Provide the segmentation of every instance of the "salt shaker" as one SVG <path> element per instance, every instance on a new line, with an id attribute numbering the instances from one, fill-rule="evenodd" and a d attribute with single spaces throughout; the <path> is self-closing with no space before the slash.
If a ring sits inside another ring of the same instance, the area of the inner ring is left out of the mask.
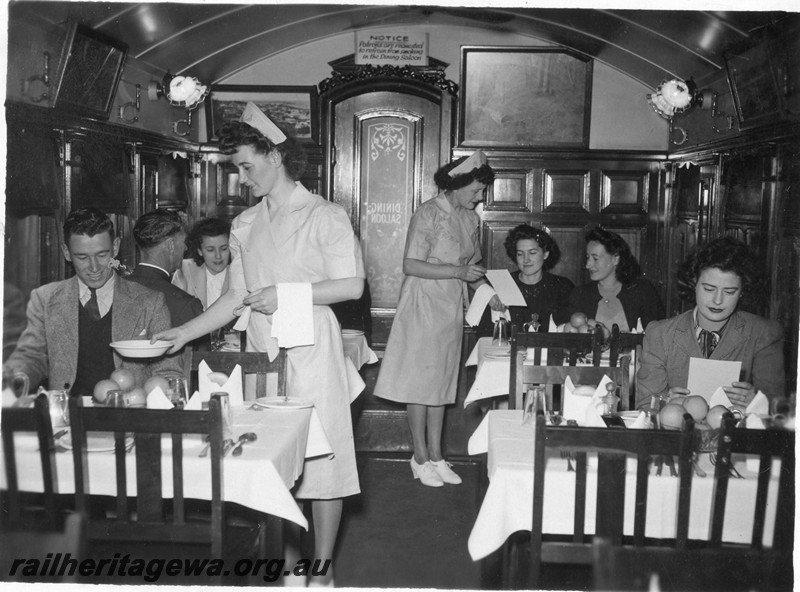
<path id="1" fill-rule="evenodd" d="M 620 399 L 616 394 L 617 385 L 613 382 L 608 382 L 605 386 L 607 393 L 603 398 L 603 406 L 604 414 L 608 414 L 615 413 Z"/>

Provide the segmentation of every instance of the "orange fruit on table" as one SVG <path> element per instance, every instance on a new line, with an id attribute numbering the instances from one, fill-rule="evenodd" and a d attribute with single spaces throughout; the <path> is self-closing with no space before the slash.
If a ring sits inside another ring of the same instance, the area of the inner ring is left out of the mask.
<path id="1" fill-rule="evenodd" d="M 145 407 L 147 397 L 145 392 L 142 387 L 134 387 L 134 388 L 126 392 L 124 396 L 128 407 Z"/>
<path id="2" fill-rule="evenodd" d="M 709 406 L 705 398 L 699 395 L 689 395 L 682 400 L 683 406 L 696 422 L 700 422 L 704 420 L 709 410 Z"/>
<path id="3" fill-rule="evenodd" d="M 105 403 L 108 397 L 108 392 L 112 390 L 120 390 L 120 387 L 118 383 L 109 379 L 105 379 L 98 381 L 93 390 L 93 398 L 99 403 Z"/>
<path id="4" fill-rule="evenodd" d="M 576 312 L 571 315 L 570 319 L 570 323 L 573 327 L 577 328 L 583 326 L 587 324 L 587 318 L 585 313 L 580 312 Z"/>
<path id="5" fill-rule="evenodd" d="M 686 411 L 683 406 L 675 403 L 669 403 L 664 406 L 658 414 L 659 424 L 663 429 L 674 429 L 679 430 L 682 428 L 683 420 L 683 415 Z"/>
<path id="6" fill-rule="evenodd" d="M 169 384 L 168 380 L 164 377 L 159 375 L 155 375 L 147 379 L 144 384 L 144 389 L 145 393 L 150 394 L 157 386 L 160 387 L 163 393 L 167 395 L 169 388 Z"/>
<path id="7" fill-rule="evenodd" d="M 713 429 L 719 429 L 721 426 L 722 417 L 728 410 L 725 406 L 721 405 L 716 405 L 709 410 L 705 419 L 707 424 Z"/>
<path id="8" fill-rule="evenodd" d="M 119 368 L 111 373 L 110 378 L 120 386 L 118 387 L 124 391 L 128 391 L 136 386 L 136 381 L 133 372 L 125 368 Z"/>

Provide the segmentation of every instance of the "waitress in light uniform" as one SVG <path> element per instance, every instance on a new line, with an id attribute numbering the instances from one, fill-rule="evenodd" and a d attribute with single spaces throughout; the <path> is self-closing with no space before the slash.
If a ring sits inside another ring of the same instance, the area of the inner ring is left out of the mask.
<path id="1" fill-rule="evenodd" d="M 307 460 L 294 497 L 311 501 L 315 536 L 314 559 L 332 559 L 344 497 L 359 493 L 351 418 L 349 405 L 365 385 L 346 363 L 338 321 L 328 305 L 361 297 L 365 275 L 361 250 L 344 209 L 308 191 L 295 180 L 302 176 L 306 161 L 300 145 L 290 139 L 252 103 L 248 103 L 241 121 L 226 123 L 219 132 L 221 152 L 231 154 L 242 181 L 261 202 L 242 213 L 232 222 L 231 243 L 230 287 L 205 313 L 188 323 L 153 337 L 175 341 L 174 349 L 235 319 L 234 309 L 246 304 L 247 326 L 247 349 L 277 355 L 279 345 L 273 334 L 273 312 L 307 300 L 313 315 L 313 343 L 287 348 L 287 392 L 290 397 L 313 401 L 335 455 Z M 333 569 L 315 579 L 315 584 L 331 584 Z"/>

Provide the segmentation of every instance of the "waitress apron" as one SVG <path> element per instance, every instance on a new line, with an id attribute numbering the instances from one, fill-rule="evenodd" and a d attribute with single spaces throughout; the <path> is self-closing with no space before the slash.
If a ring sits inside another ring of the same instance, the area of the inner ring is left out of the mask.
<path id="1" fill-rule="evenodd" d="M 341 207 L 309 192 L 299 182 L 285 210 L 274 221 L 270 218 L 266 198 L 237 217 L 232 224 L 230 247 L 232 258 L 229 274 L 231 289 L 254 291 L 283 282 L 310 282 L 364 276 L 363 260 L 348 217 Z M 315 344 L 287 349 L 287 396 L 313 401 L 334 453 L 332 457 L 306 459 L 295 497 L 311 499 L 331 499 L 359 493 L 350 407 L 350 403 L 364 387 L 363 382 L 354 380 L 346 368 L 339 323 L 329 306 L 313 307 Z M 271 336 L 271 316 L 253 312 L 247 328 L 247 351 L 276 352 L 276 342 Z"/>

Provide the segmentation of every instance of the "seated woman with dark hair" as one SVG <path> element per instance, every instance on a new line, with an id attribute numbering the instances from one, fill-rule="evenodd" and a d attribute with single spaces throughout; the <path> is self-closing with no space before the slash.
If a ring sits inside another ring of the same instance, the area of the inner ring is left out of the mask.
<path id="1" fill-rule="evenodd" d="M 191 228 L 186 239 L 187 253 L 192 257 L 183 261 L 181 267 L 175 272 L 172 283 L 200 300 L 205 310 L 222 294 L 228 290 L 228 267 L 230 263 L 229 240 L 231 226 L 229 222 L 220 218 L 207 218 L 199 221 Z"/>
<path id="2" fill-rule="evenodd" d="M 622 332 L 635 330 L 640 320 L 643 328 L 651 321 L 665 318 L 665 311 L 657 290 L 648 280 L 640 277 L 640 267 L 625 240 L 618 234 L 598 226 L 588 232 L 586 236 L 586 269 L 589 270 L 591 282 L 574 288 L 569 299 L 569 313 L 584 313 L 587 318 L 596 320 L 610 329 L 616 323 Z"/>
<path id="3" fill-rule="evenodd" d="M 565 307 L 574 284 L 569 279 L 549 272 L 560 260 L 560 250 L 554 239 L 546 232 L 526 224 L 522 224 L 512 229 L 505 241 L 506 253 L 519 269 L 511 274 L 526 301 L 526 307 L 514 306 L 508 307 L 511 317 L 511 322 L 519 329 L 536 315 L 540 333 L 547 331 L 551 314 L 556 324 L 564 323 L 570 317 Z M 479 326 L 479 335 L 491 335 L 492 331 L 491 315 L 487 308 Z"/>
<path id="4" fill-rule="evenodd" d="M 637 407 L 648 407 L 654 394 L 668 397 L 691 394 L 687 388 L 690 357 L 742 362 L 740 380 L 728 386 L 722 386 L 732 404 L 743 411 L 759 390 L 771 398 L 783 396 L 785 387 L 782 328 L 778 323 L 741 310 L 741 303 L 758 301 L 763 295 L 765 283 L 762 278 L 759 263 L 745 245 L 730 237 L 723 237 L 700 247 L 686 260 L 679 273 L 678 286 L 682 297 L 695 300 L 696 305 L 693 309 L 666 320 L 652 323 L 645 334 L 640 368 L 637 375 Z M 693 393 L 708 396 L 712 393 Z"/>

